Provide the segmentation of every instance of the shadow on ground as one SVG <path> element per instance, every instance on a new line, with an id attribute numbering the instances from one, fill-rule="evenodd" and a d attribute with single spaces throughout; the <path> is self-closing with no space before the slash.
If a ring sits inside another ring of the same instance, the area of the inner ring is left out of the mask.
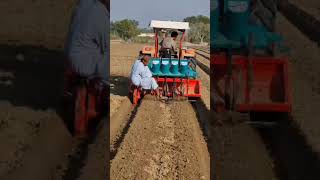
<path id="1" fill-rule="evenodd" d="M 25 106 L 37 110 L 53 109 L 59 111 L 59 105 L 62 93 L 63 85 L 63 51 L 49 50 L 41 47 L 23 46 L 17 47 L 0 45 L 0 101 L 7 101 L 16 106 Z"/>
<path id="2" fill-rule="evenodd" d="M 271 128 L 258 129 L 258 133 L 259 132 L 270 153 L 274 160 L 275 170 L 277 174 L 279 179 L 284 180 L 290 180 L 309 179 L 311 180 L 320 178 L 319 172 L 320 170 L 320 160 L 318 155 L 314 152 L 312 148 L 307 142 L 302 132 L 294 122 L 291 116 L 284 114 L 259 114 L 257 115 L 253 115 L 253 119 L 265 120 L 266 121 L 272 119 L 272 121 L 276 121 L 277 125 Z"/>
<path id="3" fill-rule="evenodd" d="M 111 84 L 110 93 L 114 95 L 124 96 L 128 96 L 129 92 L 129 79 L 128 77 L 118 76 L 110 76 L 110 82 Z"/>

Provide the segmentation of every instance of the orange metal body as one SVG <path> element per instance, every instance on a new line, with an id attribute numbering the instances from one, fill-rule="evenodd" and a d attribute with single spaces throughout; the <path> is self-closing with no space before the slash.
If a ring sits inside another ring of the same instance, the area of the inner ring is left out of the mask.
<path id="1" fill-rule="evenodd" d="M 191 99 L 196 99 L 201 97 L 201 81 L 192 79 L 172 78 L 157 77 L 155 78 L 159 86 L 160 92 L 161 93 L 165 94 L 166 97 L 174 97 L 174 94 L 180 97 L 185 97 Z M 137 105 L 142 97 L 142 92 L 143 90 L 139 87 L 132 85 L 130 85 L 129 94 L 130 94 L 130 98 L 133 104 L 133 105 Z M 167 90 L 165 89 L 168 88 Z"/>
<path id="2" fill-rule="evenodd" d="M 196 55 L 195 49 L 182 49 L 181 52 L 181 56 L 180 54 L 181 59 L 185 59 L 193 57 L 195 57 L 195 53 Z"/>
<path id="3" fill-rule="evenodd" d="M 288 74 L 288 60 L 285 58 L 263 57 L 252 57 L 251 61 L 249 61 L 247 56 L 234 55 L 232 58 L 232 87 L 235 99 L 235 110 L 239 112 L 248 112 L 252 111 L 257 112 L 291 112 L 292 105 L 291 101 L 290 82 Z M 215 54 L 211 54 L 211 86 L 213 105 L 216 111 L 223 111 L 225 103 L 223 100 L 225 88 L 227 69 L 227 58 L 225 53 L 219 53 Z M 252 72 L 251 89 L 249 85 L 249 74 L 248 76 L 249 63 L 252 63 Z"/>
<path id="4" fill-rule="evenodd" d="M 66 98 L 68 93 L 71 94 L 71 99 L 74 103 L 70 102 L 69 108 L 72 108 L 74 113 L 73 114 L 74 119 L 72 119 L 73 123 L 73 132 L 75 136 L 80 137 L 86 137 L 88 134 L 88 128 L 90 124 L 90 121 L 94 120 L 100 116 L 104 110 L 104 102 L 109 93 L 104 89 L 99 88 L 98 86 L 99 79 L 93 79 L 88 81 L 87 79 L 79 79 L 75 73 L 69 70 L 67 70 L 65 74 L 65 86 L 64 93 Z"/>
<path id="5" fill-rule="evenodd" d="M 169 91 L 167 95 L 167 97 L 171 97 L 173 96 L 173 92 L 175 91 L 180 94 L 177 95 L 190 98 L 200 98 L 201 96 L 201 83 L 199 80 L 191 79 L 173 78 L 169 78 L 157 77 L 159 78 L 155 78 L 158 84 L 161 89 L 164 89 L 166 85 L 168 85 Z"/>
<path id="6" fill-rule="evenodd" d="M 184 77 L 182 78 L 172 77 L 156 76 L 154 77 L 157 82 L 159 86 L 160 93 L 167 97 L 173 97 L 176 95 L 182 97 L 186 97 L 190 99 L 195 98 L 201 98 L 201 82 L 196 79 L 188 79 Z M 145 46 L 141 52 L 143 54 L 148 54 L 155 58 L 159 58 L 159 36 L 158 38 L 159 29 L 154 29 L 155 37 L 155 41 L 154 48 L 149 46 Z M 182 31 L 182 35 L 180 39 L 179 46 L 179 59 L 187 59 L 195 56 L 195 50 L 191 49 L 182 49 L 182 44 L 185 38 L 185 31 Z M 134 105 L 138 104 L 139 100 L 143 97 L 142 92 L 143 90 L 139 87 L 135 87 L 137 86 L 130 85 L 129 89 L 130 93 L 131 100 Z"/>

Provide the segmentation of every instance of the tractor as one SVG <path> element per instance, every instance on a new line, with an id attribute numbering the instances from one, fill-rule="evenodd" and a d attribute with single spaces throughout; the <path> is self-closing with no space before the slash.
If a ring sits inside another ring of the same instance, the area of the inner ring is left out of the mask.
<path id="1" fill-rule="evenodd" d="M 283 40 L 281 36 L 275 32 L 275 22 L 277 5 L 275 0 L 211 0 L 211 57 L 210 61 L 211 65 L 210 75 L 211 79 L 211 106 L 216 113 L 227 112 L 232 112 L 249 113 L 253 112 L 262 113 L 268 112 L 283 113 L 290 113 L 292 106 L 291 101 L 290 82 L 288 72 L 288 60 L 285 54 L 288 50 L 283 44 Z"/>
<path id="2" fill-rule="evenodd" d="M 70 65 L 66 65 L 66 70 L 64 76 L 64 87 L 63 102 L 64 110 L 67 116 L 67 124 L 69 129 L 74 136 L 78 138 L 87 138 L 89 135 L 91 129 L 95 128 L 96 124 L 98 124 L 102 116 L 106 115 L 108 113 L 109 95 L 109 86 L 102 82 L 102 78 L 94 76 L 87 77 L 79 76 L 78 74 L 71 70 Z"/>
<path id="3" fill-rule="evenodd" d="M 154 46 L 144 46 L 141 52 L 140 50 L 140 55 L 150 55 L 151 57 L 150 61 L 148 66 L 151 71 L 153 76 L 158 84 L 161 95 L 168 100 L 172 99 L 187 100 L 194 101 L 201 97 L 201 82 L 197 78 L 198 74 L 196 70 L 197 65 L 195 59 L 195 50 L 186 48 L 183 47 L 183 42 L 185 38 L 186 32 L 189 28 L 189 23 L 187 22 L 161 21 L 157 20 L 152 20 L 149 27 L 153 28 L 154 34 L 155 42 Z M 172 30 L 179 30 L 181 38 L 180 39 L 178 52 L 170 54 L 170 58 L 166 57 L 167 58 L 162 57 L 161 53 L 159 50 L 159 35 Z M 140 100 L 144 94 L 145 90 L 141 89 L 141 87 L 130 85 L 130 95 L 132 99 L 133 104 L 136 105 Z"/>

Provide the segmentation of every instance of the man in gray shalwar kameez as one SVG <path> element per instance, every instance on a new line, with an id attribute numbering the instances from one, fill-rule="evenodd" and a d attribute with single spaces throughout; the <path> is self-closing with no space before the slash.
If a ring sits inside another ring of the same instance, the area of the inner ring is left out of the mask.
<path id="1" fill-rule="evenodd" d="M 104 82 L 108 82 L 109 78 L 109 22 L 110 24 L 109 16 L 110 18 L 109 11 L 110 6 L 109 4 L 109 0 L 80 0 L 75 10 L 70 26 L 68 37 L 66 44 L 66 53 L 68 60 L 69 68 L 74 72 L 79 75 L 84 77 L 97 76 L 103 79 Z"/>

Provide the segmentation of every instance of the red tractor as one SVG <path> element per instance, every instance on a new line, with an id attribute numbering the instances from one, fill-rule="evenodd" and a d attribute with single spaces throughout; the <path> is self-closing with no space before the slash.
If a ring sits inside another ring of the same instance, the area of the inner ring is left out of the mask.
<path id="1" fill-rule="evenodd" d="M 71 71 L 67 70 L 65 74 L 64 95 L 65 104 L 64 105 L 67 109 L 70 116 L 67 120 L 71 130 L 75 136 L 80 138 L 87 137 L 90 129 L 91 126 L 92 128 L 107 111 L 108 113 L 109 93 L 109 87 L 103 83 L 100 78 L 96 77 L 82 77 Z"/>
<path id="2" fill-rule="evenodd" d="M 140 53 L 142 55 L 149 55 L 153 58 L 151 58 L 148 66 L 152 73 L 152 74 L 159 86 L 160 92 L 162 96 L 168 99 L 180 99 L 195 100 L 201 97 L 201 82 L 197 79 L 198 75 L 196 70 L 195 51 L 194 49 L 188 49 L 182 47 L 186 32 L 189 28 L 189 22 L 160 21 L 156 20 L 151 20 L 150 27 L 154 29 L 155 44 L 154 47 L 150 46 L 145 46 Z M 179 30 L 181 35 L 179 46 L 179 51 L 175 54 L 171 54 L 169 59 L 168 57 L 164 58 L 159 50 L 159 34 L 166 32 L 172 30 Z M 130 88 L 130 94 L 133 104 L 137 104 L 144 94 L 145 91 L 139 87 L 131 85 Z M 152 96 L 155 94 L 151 92 Z"/>
<path id="3" fill-rule="evenodd" d="M 276 12 L 276 1 L 272 0 L 268 1 L 264 0 L 238 0 L 234 1 L 228 0 L 211 0 L 211 34 L 211 94 L 213 109 L 217 112 L 225 111 L 244 112 L 270 112 L 291 113 L 291 89 L 289 75 L 289 64 L 286 56 L 277 55 L 276 50 L 286 50 L 282 44 L 282 37 L 274 32 L 274 28 Z M 262 8 L 263 4 L 268 6 Z"/>

